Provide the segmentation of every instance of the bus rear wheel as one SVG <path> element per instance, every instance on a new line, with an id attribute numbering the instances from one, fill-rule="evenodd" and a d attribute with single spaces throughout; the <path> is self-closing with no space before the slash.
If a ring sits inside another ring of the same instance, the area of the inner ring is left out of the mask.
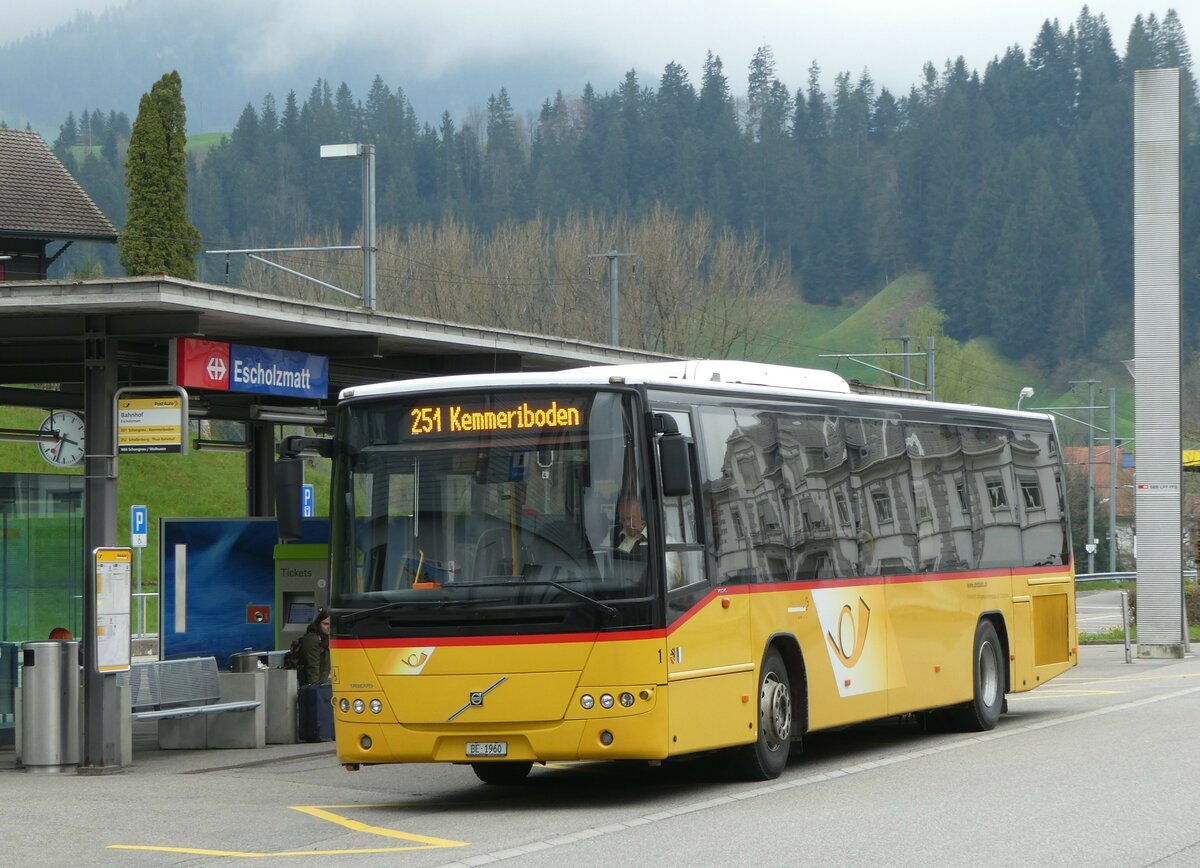
<path id="1" fill-rule="evenodd" d="M 479 762 L 471 764 L 475 774 L 484 784 L 493 785 L 516 785 L 524 781 L 532 768 L 532 762 Z"/>
<path id="2" fill-rule="evenodd" d="M 766 654 L 761 668 L 759 694 L 757 737 L 754 743 L 735 750 L 731 757 L 734 772 L 740 778 L 751 780 L 770 780 L 778 777 L 785 769 L 789 756 L 795 719 L 791 686 L 786 667 L 778 652 L 773 649 Z"/>
<path id="3" fill-rule="evenodd" d="M 1005 702 L 1005 680 L 1002 647 L 994 625 L 988 619 L 982 619 L 977 626 L 972 652 L 973 684 L 973 699 L 957 708 L 957 721 L 962 731 L 977 732 L 991 730 L 997 725 Z"/>

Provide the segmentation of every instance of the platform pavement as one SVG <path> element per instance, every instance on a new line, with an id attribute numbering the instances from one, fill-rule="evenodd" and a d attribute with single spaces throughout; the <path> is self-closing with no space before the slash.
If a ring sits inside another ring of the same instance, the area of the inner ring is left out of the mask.
<path id="1" fill-rule="evenodd" d="M 269 744 L 262 748 L 235 749 L 165 750 L 159 747 L 156 721 L 135 721 L 132 725 L 133 758 L 131 764 L 123 768 L 107 770 L 115 774 L 131 774 L 150 773 L 183 774 L 270 762 L 291 758 L 334 754 L 333 742 L 319 743 Z M 14 748 L 10 746 L 0 748 L 0 775 L 9 772 L 30 776 L 57 775 L 76 775 L 77 769 L 70 768 L 59 771 L 29 771 L 18 765 Z"/>

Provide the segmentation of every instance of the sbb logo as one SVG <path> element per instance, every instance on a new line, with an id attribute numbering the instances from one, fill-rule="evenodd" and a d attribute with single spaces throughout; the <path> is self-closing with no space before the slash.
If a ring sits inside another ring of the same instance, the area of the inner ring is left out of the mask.
<path id="1" fill-rule="evenodd" d="M 230 345 L 224 342 L 203 340 L 188 338 L 176 338 L 175 343 L 176 368 L 175 375 L 175 384 L 180 386 L 228 391 L 232 373 L 230 365 Z"/>

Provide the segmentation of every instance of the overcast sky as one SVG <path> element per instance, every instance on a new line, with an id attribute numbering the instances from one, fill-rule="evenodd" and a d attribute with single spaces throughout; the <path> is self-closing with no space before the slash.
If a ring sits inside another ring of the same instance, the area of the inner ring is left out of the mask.
<path id="1" fill-rule="evenodd" d="M 1028 50 L 1043 20 L 1058 18 L 1064 27 L 1076 19 L 1084 3 L 1079 0 L 852 0 L 844 2 L 789 0 L 609 0 L 606 4 L 585 6 L 561 0 L 526 0 L 518 7 L 475 0 L 434 0 L 427 2 L 384 0 L 203 0 L 210 5 L 235 4 L 252 23 L 256 51 L 246 60 L 264 71 L 299 52 L 318 59 L 330 42 L 353 41 L 373 49 L 387 47 L 415 58 L 429 74 L 443 74 L 463 56 L 536 57 L 544 45 L 566 48 L 593 73 L 601 91 L 614 87 L 625 70 L 637 68 L 645 85 L 654 86 L 667 61 L 680 62 L 698 85 L 706 50 L 720 55 L 734 93 L 745 90 L 745 70 L 756 48 L 766 43 L 773 49 L 779 78 L 793 90 L 805 84 L 810 63 L 818 60 L 826 88 L 836 72 L 849 70 L 855 80 L 867 65 L 876 83 L 903 94 L 915 83 L 926 60 L 941 69 L 946 59 L 962 55 L 970 68 L 982 72 L 988 61 L 1015 43 Z M 67 22 L 80 9 L 96 12 L 124 0 L 9 0 L 0 40 L 5 42 Z M 1100 0 L 1088 4 L 1093 14 L 1105 14 L 1120 54 L 1135 14 L 1163 16 L 1171 5 L 1153 6 L 1131 0 Z M 1180 7 L 1184 28 L 1200 26 Z"/>

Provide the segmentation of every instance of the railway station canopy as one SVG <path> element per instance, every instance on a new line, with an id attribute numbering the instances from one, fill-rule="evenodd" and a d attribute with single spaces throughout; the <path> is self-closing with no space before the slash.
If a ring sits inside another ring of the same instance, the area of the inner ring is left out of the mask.
<path id="1" fill-rule="evenodd" d="M 328 394 L 316 404 L 333 402 L 342 388 L 365 383 L 426 376 L 501 371 L 550 371 L 585 365 L 663 360 L 665 356 L 596 343 L 447 322 L 258 294 L 241 289 L 162 277 L 68 281 L 0 282 L 0 405 L 83 409 L 87 342 L 112 338 L 116 348 L 117 379 L 121 386 L 150 386 L 170 383 L 172 338 L 193 338 L 315 354 L 328 357 Z M 311 403 L 315 401 L 222 392 L 196 396 L 207 417 L 248 421 L 251 407 L 259 402 L 281 405 Z"/>

